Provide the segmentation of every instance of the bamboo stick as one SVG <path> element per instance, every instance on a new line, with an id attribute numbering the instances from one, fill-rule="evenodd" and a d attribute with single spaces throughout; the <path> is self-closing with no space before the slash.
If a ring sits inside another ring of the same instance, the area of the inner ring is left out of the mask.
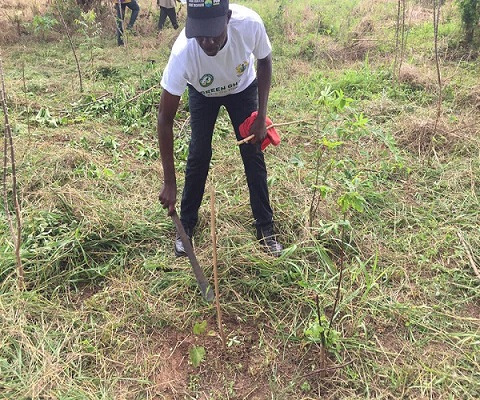
<path id="1" fill-rule="evenodd" d="M 270 128 L 282 126 L 289 125 L 297 123 L 309 123 L 309 121 L 305 120 L 298 120 L 294 121 L 279 123 L 274 123 L 266 127 L 266 130 L 270 129 Z M 245 138 L 236 142 L 237 145 L 240 145 L 249 141 L 255 137 L 255 135 L 253 134 Z"/>
<path id="2" fill-rule="evenodd" d="M 212 239 L 213 261 L 214 283 L 215 295 L 215 299 L 217 314 L 217 319 L 218 327 L 220 335 L 222 341 L 222 345 L 224 350 L 226 349 L 226 341 L 224 332 L 223 328 L 221 307 L 220 306 L 220 300 L 218 279 L 217 256 L 216 224 L 215 201 L 215 193 L 213 183 L 211 186 L 211 196 L 210 200 L 211 210 L 211 235 Z"/>

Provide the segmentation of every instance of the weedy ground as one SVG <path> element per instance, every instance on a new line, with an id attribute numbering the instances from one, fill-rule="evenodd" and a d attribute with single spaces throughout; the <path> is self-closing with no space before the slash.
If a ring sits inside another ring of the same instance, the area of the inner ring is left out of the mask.
<path id="1" fill-rule="evenodd" d="M 201 301 L 188 261 L 173 257 L 174 225 L 156 200 L 163 180 L 156 139 L 156 109 L 161 91 L 159 82 L 176 34 L 169 26 L 159 37 L 153 30 L 158 13 L 150 2 L 140 2 L 143 11 L 137 23 L 138 35 L 129 38 L 127 48 L 116 48 L 111 26 L 92 40 L 78 32 L 74 37 L 83 75 L 84 93 L 80 93 L 74 57 L 60 27 L 34 34 L 22 21 L 21 36 L 1 46 L 10 118 L 14 137 L 23 222 L 22 251 L 27 289 L 21 293 L 16 287 L 14 251 L 3 208 L 0 223 L 0 399 L 22 399 L 475 399 L 480 397 L 480 279 L 473 270 L 480 267 L 480 238 L 479 63 L 475 53 L 458 46 L 461 34 L 455 4 L 448 0 L 442 8 L 439 43 L 443 91 L 440 119 L 436 120 L 438 91 L 434 60 L 431 10 L 417 1 L 408 5 L 406 46 L 400 73 L 394 73 L 396 3 L 343 0 L 333 3 L 322 1 L 238 1 L 257 10 L 264 19 L 274 47 L 274 76 L 268 115 L 276 122 L 303 121 L 279 128 L 283 143 L 266 149 L 270 192 L 277 230 L 287 250 L 278 260 L 266 255 L 256 243 L 243 171 L 228 116 L 222 111 L 214 135 L 214 155 L 195 239 L 196 254 L 207 275 L 212 277 L 212 243 L 210 233 L 210 195 L 212 186 L 215 194 L 220 290 L 227 347 L 223 349 L 217 329 L 215 308 Z M 181 190 L 189 137 L 187 97 L 183 97 L 175 127 L 175 151 L 178 182 Z M 344 268 L 338 308 L 333 309 L 340 270 Z M 322 328 L 327 358 L 326 369 L 321 357 Z M 9 19 L 10 27 L 24 14 Z M 335 317 L 329 330 L 328 321 L 335 310 Z"/>

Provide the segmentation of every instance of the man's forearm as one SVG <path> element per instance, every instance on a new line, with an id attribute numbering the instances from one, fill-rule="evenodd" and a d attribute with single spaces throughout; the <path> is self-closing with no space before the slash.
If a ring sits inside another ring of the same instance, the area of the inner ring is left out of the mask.
<path id="1" fill-rule="evenodd" d="M 159 120 L 157 127 L 158 140 L 164 174 L 164 183 L 175 183 L 176 181 L 174 161 L 173 154 L 173 126 L 163 123 Z"/>
<path id="2" fill-rule="evenodd" d="M 173 149 L 174 150 L 173 130 L 174 118 L 177 111 L 180 98 L 179 96 L 174 96 L 165 90 L 163 90 L 158 112 L 157 125 L 157 130 L 159 146 L 161 157 L 164 174 L 164 179 L 165 183 L 176 183 Z"/>
<path id="3" fill-rule="evenodd" d="M 267 110 L 269 93 L 271 84 L 272 70 L 272 63 L 271 54 L 265 58 L 258 60 L 257 65 L 258 96 L 258 102 L 259 100 L 258 109 L 258 116 L 265 119 L 267 115 Z"/>

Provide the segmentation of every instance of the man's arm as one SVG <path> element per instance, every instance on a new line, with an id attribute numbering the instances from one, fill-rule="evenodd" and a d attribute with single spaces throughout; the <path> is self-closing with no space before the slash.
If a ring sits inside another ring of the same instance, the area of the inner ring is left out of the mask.
<path id="1" fill-rule="evenodd" d="M 257 142 L 261 143 L 264 139 L 266 135 L 266 125 L 265 120 L 267 116 L 267 111 L 268 99 L 270 90 L 272 73 L 272 58 L 270 53 L 268 56 L 257 61 L 257 70 L 258 92 L 258 115 L 251 127 L 250 133 L 255 135 L 253 142 Z"/>
<path id="2" fill-rule="evenodd" d="M 163 90 L 159 107 L 157 123 L 157 131 L 160 151 L 164 175 L 164 183 L 159 196 L 159 199 L 164 208 L 168 208 L 168 215 L 173 215 L 175 211 L 175 207 L 177 190 L 176 181 L 174 160 L 173 151 L 173 125 L 175 116 L 179 106 L 180 96 L 174 96 L 167 91 Z"/>

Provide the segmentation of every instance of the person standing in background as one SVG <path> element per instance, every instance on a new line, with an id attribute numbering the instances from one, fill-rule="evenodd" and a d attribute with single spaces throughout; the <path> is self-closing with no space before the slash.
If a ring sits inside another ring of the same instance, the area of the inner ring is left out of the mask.
<path id="1" fill-rule="evenodd" d="M 125 17 L 125 13 L 127 6 L 131 11 L 131 15 L 126 29 L 133 33 L 133 26 L 139 14 L 140 8 L 136 0 L 114 0 L 115 2 L 116 17 L 117 27 L 117 42 L 118 46 L 124 46 L 123 34 L 124 36 L 123 26 Z"/>
<path id="2" fill-rule="evenodd" d="M 167 17 L 169 18 L 172 25 L 175 30 L 178 29 L 178 24 L 176 14 L 176 0 L 157 0 L 157 4 L 160 8 L 160 15 L 158 25 L 158 31 L 162 30 Z"/>

